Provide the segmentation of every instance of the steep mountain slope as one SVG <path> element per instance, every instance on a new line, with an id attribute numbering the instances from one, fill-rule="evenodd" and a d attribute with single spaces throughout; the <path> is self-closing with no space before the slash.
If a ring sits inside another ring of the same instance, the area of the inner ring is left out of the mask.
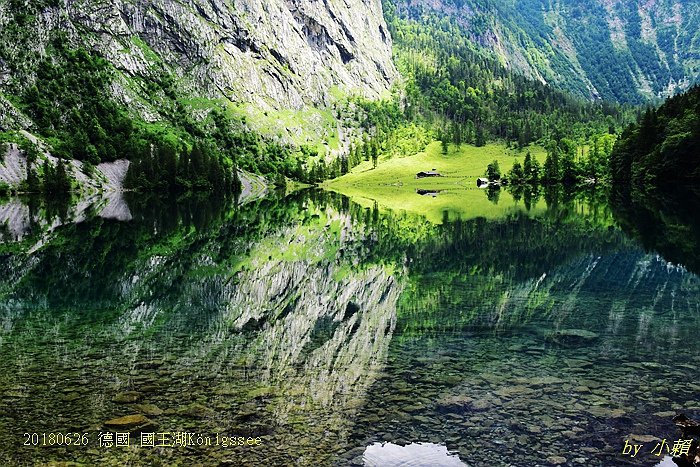
<path id="1" fill-rule="evenodd" d="M 26 125 L 30 122 L 14 104 L 12 96 L 33 83 L 40 58 L 52 53 L 52 44 L 59 42 L 73 48 L 84 48 L 106 58 L 118 73 L 112 89 L 114 95 L 148 120 L 159 120 L 162 103 L 177 97 L 227 99 L 237 103 L 251 103 L 262 109 L 302 109 L 307 106 L 324 106 L 330 104 L 332 94 L 344 92 L 376 97 L 388 89 L 397 75 L 391 61 L 391 39 L 386 30 L 379 0 L 314 2 L 299 0 L 262 1 L 258 0 L 121 0 L 117 1 L 49 0 L 27 2 L 23 0 L 0 0 L 0 129 Z"/>
<path id="2" fill-rule="evenodd" d="M 388 0 L 402 17 L 417 19 L 432 15 L 446 15 L 457 20 L 477 44 L 496 55 L 505 65 L 535 79 L 569 90 L 583 97 L 637 103 L 651 99 L 667 97 L 690 86 L 700 79 L 700 3 L 690 0 L 593 0 L 585 3 L 571 0 L 417 0 Z"/>

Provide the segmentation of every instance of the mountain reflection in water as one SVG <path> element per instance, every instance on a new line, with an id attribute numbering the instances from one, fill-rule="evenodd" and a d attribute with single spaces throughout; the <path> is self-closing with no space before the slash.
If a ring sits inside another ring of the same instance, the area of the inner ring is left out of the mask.
<path id="1" fill-rule="evenodd" d="M 360 465 L 417 454 L 473 465 L 494 465 L 507 451 L 512 465 L 531 465 L 542 461 L 604 466 L 624 461 L 643 465 L 655 457 L 621 459 L 624 438 L 637 434 L 676 439 L 669 413 L 680 409 L 698 418 L 697 386 L 690 377 L 700 361 L 695 331 L 700 323 L 700 279 L 681 265 L 671 264 L 633 234 L 633 211 L 594 196 L 546 195 L 547 207 L 536 215 L 521 209 L 495 220 L 461 218 L 435 225 L 417 216 L 363 207 L 340 195 L 312 190 L 235 205 L 229 200 L 127 198 L 129 220 L 92 214 L 75 221 L 38 223 L 0 245 L 0 309 L 0 393 L 8 408 L 0 414 L 0 464 L 33 464 L 53 461 L 145 465 L 156 461 L 168 464 Z M 136 446 L 121 450 L 99 448 L 96 438 L 108 420 L 140 413 L 147 421 L 132 430 L 262 437 L 262 447 L 149 448 Z M 21 445 L 23 432 L 89 432 L 91 446 L 54 449 Z M 697 252 L 692 225 L 682 247 L 684 252 Z"/>

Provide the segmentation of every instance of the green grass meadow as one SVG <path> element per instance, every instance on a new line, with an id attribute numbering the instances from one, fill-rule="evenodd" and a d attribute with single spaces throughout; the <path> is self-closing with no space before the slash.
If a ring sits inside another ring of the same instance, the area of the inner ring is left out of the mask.
<path id="1" fill-rule="evenodd" d="M 325 183 L 323 187 L 350 196 L 357 203 L 370 207 L 377 203 L 381 208 L 418 214 L 437 224 L 442 223 L 446 217 L 451 220 L 459 218 L 468 219 L 477 217 L 498 218 L 515 211 L 526 211 L 523 201 L 516 202 L 506 190 L 501 188 L 497 204 L 488 199 L 486 190 L 477 188 L 477 178 L 483 177 L 488 164 L 497 159 L 503 173 L 509 172 L 515 160 L 523 162 L 526 152 L 507 148 L 502 144 L 490 144 L 483 147 L 450 145 L 448 153 L 443 155 L 440 142 L 433 142 L 427 146 L 425 151 L 408 157 L 381 160 L 375 170 L 370 162 L 363 162 L 346 175 Z M 546 154 L 543 148 L 532 145 L 528 150 L 543 165 Z M 434 170 L 442 173 L 442 177 L 416 179 L 417 172 Z M 441 191 L 435 196 L 416 194 L 417 189 Z M 545 209 L 544 201 L 532 207 L 530 212 L 534 214 Z"/>

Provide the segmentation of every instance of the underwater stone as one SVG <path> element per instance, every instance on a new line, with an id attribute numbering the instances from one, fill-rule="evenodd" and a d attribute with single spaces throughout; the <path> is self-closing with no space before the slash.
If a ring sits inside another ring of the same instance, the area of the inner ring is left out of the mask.
<path id="1" fill-rule="evenodd" d="M 123 429 L 129 429 L 144 426 L 151 423 L 151 421 L 143 415 L 139 414 L 132 414 L 134 415 L 129 415 L 110 420 L 104 423 L 105 426 L 114 428 Z"/>
<path id="2" fill-rule="evenodd" d="M 127 391 L 115 395 L 112 400 L 112 401 L 116 403 L 123 404 L 138 402 L 142 398 L 142 394 L 136 391 Z"/>
<path id="3" fill-rule="evenodd" d="M 599 335 L 591 331 L 580 329 L 561 329 L 552 332 L 546 335 L 547 339 L 557 344 L 567 346 L 574 346 L 586 344 L 598 339 Z"/>
<path id="4" fill-rule="evenodd" d="M 153 404 L 140 404 L 133 407 L 147 415 L 154 416 L 158 416 L 163 414 L 163 410 Z"/>

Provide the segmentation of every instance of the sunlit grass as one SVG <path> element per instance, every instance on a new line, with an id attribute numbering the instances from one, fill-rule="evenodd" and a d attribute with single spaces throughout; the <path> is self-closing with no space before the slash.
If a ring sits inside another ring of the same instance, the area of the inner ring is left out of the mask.
<path id="1" fill-rule="evenodd" d="M 516 202 L 506 190 L 500 190 L 497 204 L 488 199 L 486 190 L 477 188 L 476 180 L 484 175 L 487 165 L 497 159 L 503 173 L 509 171 L 516 159 L 523 163 L 526 152 L 509 149 L 501 144 L 492 144 L 479 148 L 465 144 L 458 148 L 451 144 L 447 155 L 442 155 L 440 142 L 434 142 L 427 147 L 425 151 L 412 156 L 381 161 L 376 169 L 372 168 L 371 162 L 363 162 L 349 174 L 326 183 L 326 188 L 345 194 L 361 205 L 373 206 L 375 202 L 381 207 L 397 211 L 404 211 L 421 215 L 434 223 L 441 223 L 446 217 L 452 220 L 457 218 L 468 219 L 477 217 L 498 218 L 514 211 L 527 211 L 523 201 Z M 442 177 L 415 179 L 417 172 L 434 170 L 442 173 Z M 529 147 L 533 156 L 543 164 L 546 154 L 542 147 Z M 436 196 L 416 194 L 417 189 L 440 191 Z M 530 212 L 539 212 L 545 209 L 545 202 L 541 201 L 531 208 Z"/>

